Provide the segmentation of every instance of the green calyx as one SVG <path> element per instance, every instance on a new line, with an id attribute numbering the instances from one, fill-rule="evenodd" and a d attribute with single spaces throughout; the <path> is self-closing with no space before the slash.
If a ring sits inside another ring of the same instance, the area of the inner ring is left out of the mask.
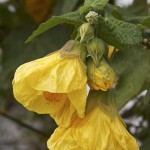
<path id="1" fill-rule="evenodd" d="M 82 61 L 83 59 L 84 63 L 87 55 L 87 50 L 86 46 L 83 46 L 85 45 L 79 42 L 80 41 L 75 41 L 75 42 L 74 46 L 73 46 L 71 51 L 79 55 Z"/>
<path id="2" fill-rule="evenodd" d="M 94 27 L 89 23 L 85 23 L 81 25 L 79 29 L 79 33 L 81 38 L 80 42 L 86 42 L 84 41 L 88 42 L 90 39 L 94 38 Z"/>
<path id="3" fill-rule="evenodd" d="M 83 44 L 78 41 L 71 40 L 69 41 L 61 48 L 60 53 L 61 58 L 68 58 L 78 56 L 82 59 L 80 60 L 83 60 L 84 63 L 87 55 L 87 48 L 83 45 L 85 44 Z"/>
<path id="4" fill-rule="evenodd" d="M 111 117 L 112 121 L 114 119 L 117 114 L 117 112 L 114 101 L 115 99 L 113 90 L 103 91 L 99 90 L 99 91 L 94 90 L 90 90 L 89 93 L 87 100 L 88 102 L 87 104 L 87 108 L 86 112 L 89 112 L 93 110 L 95 106 L 96 108 L 98 105 L 100 109 L 104 112 Z"/>
<path id="5" fill-rule="evenodd" d="M 87 47 L 88 52 L 92 58 L 94 62 L 95 65 L 98 66 L 100 62 L 101 58 L 103 55 L 106 48 L 104 41 L 98 38 L 94 38 L 92 39 L 88 42 Z"/>

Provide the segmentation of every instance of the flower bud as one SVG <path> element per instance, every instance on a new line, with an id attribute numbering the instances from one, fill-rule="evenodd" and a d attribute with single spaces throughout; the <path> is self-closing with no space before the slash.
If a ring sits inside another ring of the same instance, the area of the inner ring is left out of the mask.
<path id="1" fill-rule="evenodd" d="M 96 67 L 91 57 L 89 57 L 87 61 L 87 72 L 89 87 L 90 85 L 91 89 L 100 90 L 98 89 L 105 91 L 106 91 L 111 88 L 115 79 L 115 75 L 113 71 L 106 61 L 104 60 L 106 59 L 102 58 L 98 67 Z"/>
<path id="2" fill-rule="evenodd" d="M 112 57 L 114 53 L 115 49 L 115 47 L 110 45 L 109 46 L 107 58 L 110 60 Z"/>
<path id="3" fill-rule="evenodd" d="M 91 11 L 85 16 L 87 21 L 91 24 L 96 24 L 98 21 L 98 13 L 94 12 L 95 11 Z"/>
<path id="4" fill-rule="evenodd" d="M 90 40 L 87 45 L 88 52 L 92 58 L 94 62 L 95 65 L 98 66 L 101 58 L 104 53 L 106 46 L 105 48 L 105 44 L 104 41 L 98 38 L 94 38 Z"/>
<path id="5" fill-rule="evenodd" d="M 81 43 L 77 41 L 71 40 L 69 41 L 68 41 L 60 51 L 60 54 L 61 58 L 68 58 L 78 56 L 84 61 L 85 61 L 87 54 L 87 50 L 85 46 Z"/>
<path id="6" fill-rule="evenodd" d="M 83 24 L 82 24 L 79 31 L 80 33 L 81 38 L 80 42 L 88 41 L 89 40 L 93 38 L 94 38 L 94 30 L 93 26 L 89 23 L 85 23 Z"/>

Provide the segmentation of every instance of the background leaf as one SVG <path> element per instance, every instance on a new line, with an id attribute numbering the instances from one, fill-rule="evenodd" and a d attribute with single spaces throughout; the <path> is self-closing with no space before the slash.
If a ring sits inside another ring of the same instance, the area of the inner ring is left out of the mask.
<path id="1" fill-rule="evenodd" d="M 126 21 L 136 24 L 141 24 L 149 28 L 150 28 L 150 16 L 139 16 L 137 17 L 130 17 L 126 19 Z"/>
<path id="2" fill-rule="evenodd" d="M 146 107 L 147 107 L 150 101 L 150 86 L 147 90 L 146 96 L 144 98 L 144 103 Z"/>
<path id="3" fill-rule="evenodd" d="M 119 109 L 123 106 L 130 100 L 138 95 L 138 94 L 147 89 L 146 84 L 150 83 L 149 77 L 150 69 L 150 51 L 148 50 L 137 47 L 131 47 L 133 48 L 122 51 L 119 51 L 114 58 L 113 63 L 112 61 L 112 66 L 116 73 L 116 74 L 119 78 L 118 83 L 116 89 L 116 101 L 118 109 Z"/>
<path id="4" fill-rule="evenodd" d="M 53 10 L 52 16 L 53 14 L 53 16 L 57 16 L 67 13 L 77 10 L 80 4 L 84 4 L 83 3 L 82 1 L 84 0 L 75 0 L 71 1 L 65 0 L 57 0 L 57 2 L 54 7 Z"/>

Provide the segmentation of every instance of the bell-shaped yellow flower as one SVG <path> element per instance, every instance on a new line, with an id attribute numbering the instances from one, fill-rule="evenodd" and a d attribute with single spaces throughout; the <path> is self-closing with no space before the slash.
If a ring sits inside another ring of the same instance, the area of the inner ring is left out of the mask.
<path id="1" fill-rule="evenodd" d="M 62 58 L 60 54 L 63 51 L 57 51 L 45 57 L 26 63 L 20 66 L 16 71 L 13 82 L 13 90 L 16 100 L 26 107 L 28 109 L 36 112 L 42 114 L 50 114 L 55 120 L 58 125 L 63 126 L 67 126 L 70 124 L 70 120 L 73 114 L 77 111 L 79 117 L 84 117 L 86 102 L 87 93 L 86 88 L 86 83 L 87 79 L 86 74 L 86 68 L 79 55 L 75 55 L 69 58 Z M 84 52 L 86 49 L 81 45 L 78 51 Z M 68 42 L 66 48 L 70 42 Z"/>
<path id="2" fill-rule="evenodd" d="M 113 84 L 115 79 L 115 75 L 113 71 L 106 61 L 105 60 L 104 58 L 101 59 L 99 65 L 96 67 L 94 63 L 94 62 L 91 57 L 89 57 L 87 63 L 87 73 L 89 81 L 88 80 L 89 86 L 93 89 L 98 90 L 100 89 L 104 91 L 106 91 L 111 88 Z"/>
<path id="3" fill-rule="evenodd" d="M 86 116 L 82 119 L 75 115 L 70 126 L 67 128 L 58 127 L 50 138 L 47 143 L 50 150 L 139 150 L 138 146 L 135 139 L 132 137 L 126 129 L 120 117 L 117 113 L 115 108 L 111 101 L 110 103 L 111 96 L 108 95 L 108 92 L 96 91 L 92 91 L 89 95 L 87 105 Z"/>

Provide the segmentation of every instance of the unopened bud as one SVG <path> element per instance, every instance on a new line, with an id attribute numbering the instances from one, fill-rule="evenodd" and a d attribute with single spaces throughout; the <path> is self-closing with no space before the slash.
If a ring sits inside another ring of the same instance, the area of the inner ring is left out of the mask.
<path id="1" fill-rule="evenodd" d="M 88 79 L 88 83 L 91 88 L 91 89 L 100 90 L 106 91 L 111 88 L 113 84 L 115 79 L 115 75 L 113 71 L 106 61 L 104 60 L 106 59 L 102 58 L 98 67 L 96 67 L 91 57 L 89 57 L 87 61 L 87 71 Z"/>
<path id="2" fill-rule="evenodd" d="M 90 11 L 86 16 L 86 20 L 91 24 L 97 24 L 98 20 L 98 13 L 94 12 L 95 11 Z"/>
<path id="3" fill-rule="evenodd" d="M 80 42 L 88 41 L 93 38 L 94 38 L 94 29 L 92 25 L 88 23 L 85 23 L 80 26 L 80 30 L 79 33 L 80 31 L 80 35 L 81 39 Z"/>
<path id="4" fill-rule="evenodd" d="M 87 45 L 88 52 L 92 58 L 96 66 L 98 66 L 101 58 L 104 53 L 106 47 L 104 41 L 98 38 L 94 38 L 90 40 Z"/>

